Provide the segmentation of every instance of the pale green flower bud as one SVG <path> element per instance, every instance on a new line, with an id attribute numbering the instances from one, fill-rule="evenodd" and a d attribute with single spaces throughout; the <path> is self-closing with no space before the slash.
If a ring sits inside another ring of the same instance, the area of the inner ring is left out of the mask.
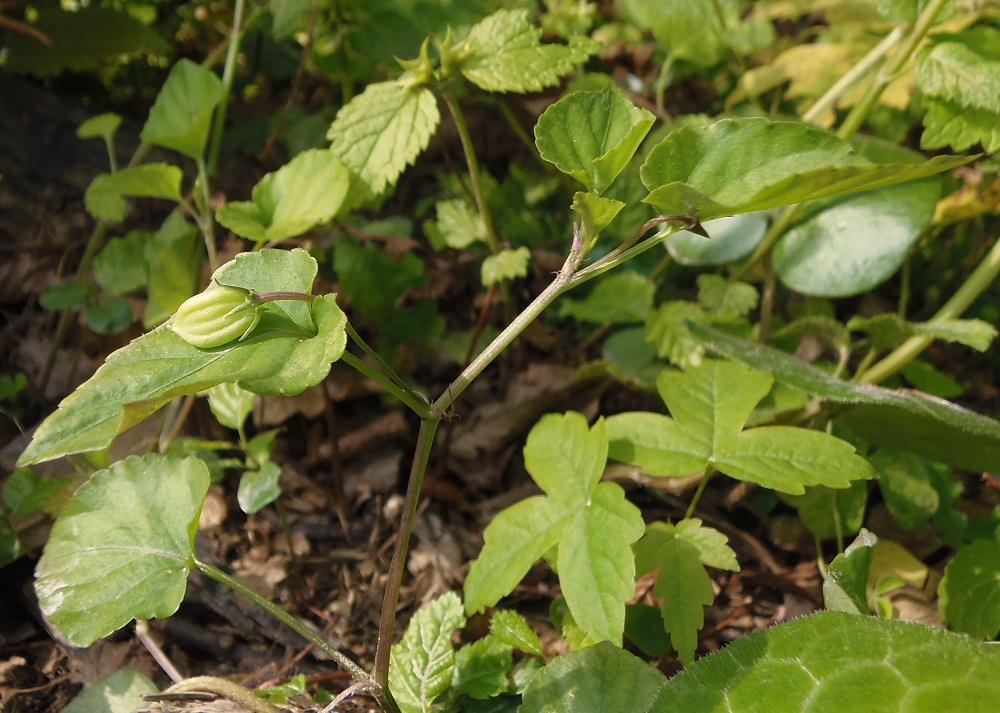
<path id="1" fill-rule="evenodd" d="M 260 317 L 260 307 L 254 301 L 250 292 L 241 288 L 213 284 L 207 290 L 188 299 L 177 309 L 172 326 L 173 331 L 191 345 L 200 348 L 212 348 L 243 338 L 253 330 Z"/>

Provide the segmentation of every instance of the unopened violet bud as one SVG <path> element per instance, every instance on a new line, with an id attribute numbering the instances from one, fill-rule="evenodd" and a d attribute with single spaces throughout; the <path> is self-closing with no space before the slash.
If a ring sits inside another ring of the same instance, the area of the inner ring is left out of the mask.
<path id="1" fill-rule="evenodd" d="M 254 300 L 250 291 L 236 287 L 212 284 L 209 288 L 185 301 L 176 312 L 172 325 L 173 331 L 191 345 L 200 348 L 214 348 L 243 338 L 253 330 L 260 317 L 260 307 Z"/>

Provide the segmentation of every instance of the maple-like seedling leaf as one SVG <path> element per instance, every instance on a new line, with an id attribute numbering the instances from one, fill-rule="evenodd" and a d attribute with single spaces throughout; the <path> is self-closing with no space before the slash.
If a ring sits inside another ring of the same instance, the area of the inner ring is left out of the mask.
<path id="1" fill-rule="evenodd" d="M 25 465 L 75 453 L 98 450 L 107 447 L 118 433 L 132 427 L 177 396 L 200 392 L 222 383 L 234 383 L 249 391 L 263 395 L 296 394 L 326 378 L 332 362 L 338 360 L 346 345 L 346 317 L 337 305 L 334 294 L 316 297 L 311 304 L 299 301 L 271 302 L 262 305 L 263 314 L 256 328 L 245 338 L 211 348 L 194 347 L 172 330 L 172 319 L 113 353 L 95 375 L 60 403 L 59 409 L 41 424 L 19 461 Z M 242 254 L 216 271 L 213 282 L 257 293 L 279 291 L 309 292 L 317 270 L 316 261 L 303 249 L 290 251 L 270 250 Z"/>
<path id="2" fill-rule="evenodd" d="M 642 181 L 651 192 L 644 200 L 663 214 L 689 215 L 703 221 L 710 219 L 885 187 L 939 173 L 972 161 L 976 157 L 942 156 L 920 163 L 898 163 L 874 164 L 854 151 L 850 143 L 809 124 L 752 117 L 739 119 L 725 119 L 707 127 L 684 127 L 670 134 L 650 152 L 640 170 Z"/>
<path id="3" fill-rule="evenodd" d="M 626 500 L 621 485 L 600 482 L 607 456 L 607 441 L 603 419 L 589 429 L 583 416 L 572 411 L 564 415 L 547 414 L 531 430 L 524 450 L 526 470 L 547 495 L 529 498 L 499 513 L 484 533 L 484 548 L 472 565 L 465 583 L 465 608 L 468 613 L 478 612 L 511 592 L 537 560 L 558 544 L 557 564 L 562 590 L 576 624 L 594 640 L 622 641 L 626 601 L 634 595 L 634 560 L 629 547 L 641 536 L 644 528 L 640 511 Z"/>
<path id="4" fill-rule="evenodd" d="M 636 574 L 641 575 L 655 569 L 659 570 L 653 592 L 662 600 L 661 613 L 665 630 L 670 633 L 670 639 L 682 662 L 687 664 L 694 660 L 698 632 L 704 625 L 704 607 L 714 601 L 714 592 L 705 565 L 738 571 L 739 567 L 734 553 L 727 545 L 725 536 L 712 528 L 704 527 L 700 519 L 693 518 L 682 521 L 676 525 L 659 522 L 649 523 L 645 535 L 635 546 Z"/>
<path id="5" fill-rule="evenodd" d="M 404 713 L 423 713 L 433 710 L 432 705 L 435 699 L 449 689 L 453 680 L 456 666 L 456 656 L 451 636 L 456 629 L 464 625 L 466 621 L 459 598 L 454 592 L 448 592 L 419 610 L 414 614 L 401 641 L 392 646 L 389 677 L 390 690 Z"/>
<path id="6" fill-rule="evenodd" d="M 874 470 L 868 462 L 856 454 L 852 445 L 826 433 L 793 427 L 771 426 L 743 430 L 743 426 L 755 407 L 770 391 L 774 379 L 768 374 L 725 361 L 707 361 L 684 372 L 665 370 L 657 380 L 657 389 L 674 418 L 653 413 L 637 412 L 618 414 L 608 419 L 609 454 L 613 459 L 641 466 L 650 476 L 679 477 L 703 471 L 710 466 L 727 475 L 789 494 L 802 494 L 806 485 L 824 485 L 835 488 L 847 488 L 853 480 L 874 478 Z"/>
<path id="7" fill-rule="evenodd" d="M 436 97 L 425 87 L 409 88 L 398 82 L 383 82 L 369 85 L 365 91 L 353 99 L 339 111 L 327 134 L 333 152 L 352 174 L 353 181 L 347 201 L 349 205 L 355 205 L 366 199 L 380 194 L 387 186 L 394 185 L 402 172 L 426 148 L 440 120 Z"/>
<path id="8" fill-rule="evenodd" d="M 209 471 L 202 461 L 194 457 L 180 458 L 151 454 L 142 457 L 132 456 L 94 475 L 79 488 L 56 520 L 36 570 L 35 589 L 44 615 L 71 643 L 84 647 L 124 626 L 134 618 L 168 617 L 178 609 L 186 587 L 186 579 L 193 560 L 193 544 L 201 507 L 209 485 Z"/>
<path id="9" fill-rule="evenodd" d="M 600 48 L 600 44 L 584 36 L 573 36 L 567 45 L 541 44 L 541 29 L 531 23 L 528 9 L 498 10 L 474 26 L 462 46 L 461 73 L 470 81 L 486 91 L 503 92 L 533 92 L 555 84 Z"/>

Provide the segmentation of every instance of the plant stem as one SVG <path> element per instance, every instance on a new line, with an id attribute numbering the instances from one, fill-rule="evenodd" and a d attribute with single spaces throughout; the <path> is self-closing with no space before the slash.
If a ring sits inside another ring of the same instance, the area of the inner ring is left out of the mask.
<path id="1" fill-rule="evenodd" d="M 561 269 L 552 282 L 472 361 L 431 406 L 431 413 L 440 416 L 445 414 L 454 402 L 479 374 L 522 333 L 533 320 L 561 294 L 569 288 L 575 270 L 581 259 L 582 243 L 578 226 L 575 226 L 573 244 L 569 254 Z"/>
<path id="2" fill-rule="evenodd" d="M 440 416 L 432 415 L 421 421 L 401 517 L 389 570 L 381 613 L 375 662 L 374 681 L 384 691 L 388 692 L 390 654 L 393 641 L 396 614 L 408 547 L 420 494 Z"/>
<path id="3" fill-rule="evenodd" d="M 841 95 L 874 67 L 902 37 L 906 26 L 902 24 L 896 27 L 873 48 L 832 86 L 801 116 L 804 121 L 813 122 L 834 105 Z"/>
<path id="4" fill-rule="evenodd" d="M 484 221 L 486 229 L 486 239 L 492 254 L 497 254 L 501 248 L 501 244 L 492 219 L 480 179 L 480 168 L 470 133 L 463 113 L 460 107 L 447 90 L 442 93 L 446 105 L 451 113 L 456 125 L 462 145 L 470 175 L 472 189 L 477 208 Z"/>
<path id="5" fill-rule="evenodd" d="M 876 75 L 862 99 L 854 106 L 837 132 L 837 136 L 844 139 L 852 137 L 862 125 L 888 85 L 911 58 L 913 53 L 929 31 L 935 19 L 949 0 L 930 0 L 917 19 L 909 35 L 893 56 L 887 60 L 886 64 Z"/>
<path id="6" fill-rule="evenodd" d="M 999 235 L 990 251 L 954 294 L 928 322 L 934 322 L 958 318 L 989 286 L 1000 274 L 1000 237 Z M 888 355 L 862 374 L 858 380 L 863 383 L 879 383 L 900 370 L 925 349 L 933 341 L 930 337 L 912 336 Z"/>
<path id="7" fill-rule="evenodd" d="M 234 590 L 260 606 L 273 616 L 301 635 L 318 649 L 333 659 L 359 682 L 370 682 L 371 678 L 364 669 L 344 655 L 321 635 L 300 620 L 258 593 L 224 572 L 213 566 L 194 557 L 194 564 L 202 573 Z"/>
<path id="8" fill-rule="evenodd" d="M 691 518 L 695 511 L 697 505 L 706 487 L 714 472 L 714 469 L 711 465 L 706 468 L 698 487 L 686 512 L 684 518 L 686 520 Z"/>
<path id="9" fill-rule="evenodd" d="M 213 273 L 218 266 L 218 255 L 215 243 L 214 218 L 211 209 L 211 201 L 208 172 L 205 161 L 199 158 L 196 162 L 198 170 L 198 176 L 196 189 L 200 189 L 200 194 L 195 192 L 195 205 L 198 211 L 194 215 L 204 239 L 210 269 Z"/>
<path id="10" fill-rule="evenodd" d="M 242 686 L 232 681 L 222 678 L 210 676 L 200 676 L 181 681 L 171 686 L 166 691 L 170 693 L 191 692 L 211 693 L 239 705 L 239 707 L 252 713 L 285 713 L 281 709 Z"/>
<path id="11" fill-rule="evenodd" d="M 235 0 L 233 20 L 222 77 L 223 92 L 213 118 L 212 132 L 206 173 L 210 176 L 215 174 L 230 96 L 235 73 L 235 69 L 243 33 L 243 16 L 245 0 Z"/>
<path id="12" fill-rule="evenodd" d="M 422 418 L 426 418 L 431 414 L 427 403 L 414 392 L 400 387 L 393 380 L 388 378 L 380 371 L 370 366 L 362 360 L 349 352 L 345 351 L 341 356 L 341 360 L 381 386 L 407 406 L 416 414 Z"/>

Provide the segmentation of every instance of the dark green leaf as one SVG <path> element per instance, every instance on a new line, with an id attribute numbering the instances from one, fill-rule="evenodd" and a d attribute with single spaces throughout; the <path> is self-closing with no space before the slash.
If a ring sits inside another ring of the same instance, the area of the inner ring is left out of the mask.
<path id="1" fill-rule="evenodd" d="M 961 548 L 945 568 L 945 575 L 938 588 L 941 614 L 953 629 L 981 639 L 995 639 L 1000 632 L 1000 543 L 994 540 L 977 540 Z"/>
<path id="2" fill-rule="evenodd" d="M 854 541 L 829 564 L 823 586 L 824 606 L 829 610 L 861 615 L 869 615 L 867 599 L 867 583 L 878 540 L 871 532 L 862 528 Z"/>

